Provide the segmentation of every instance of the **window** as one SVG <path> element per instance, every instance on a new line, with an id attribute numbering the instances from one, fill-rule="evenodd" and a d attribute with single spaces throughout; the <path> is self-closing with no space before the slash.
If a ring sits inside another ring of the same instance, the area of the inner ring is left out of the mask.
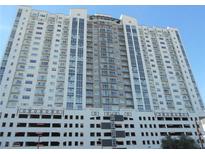
<path id="1" fill-rule="evenodd" d="M 129 125 L 127 124 L 123 125 L 126 127 L 124 128 L 129 128 Z"/>
<path id="2" fill-rule="evenodd" d="M 95 134 L 96 133 L 92 132 L 91 131 L 90 136 L 95 136 Z"/>
<path id="3" fill-rule="evenodd" d="M 43 33 L 39 32 L 36 32 L 36 34 L 41 35 Z"/>
<path id="4" fill-rule="evenodd" d="M 83 146 L 84 142 L 81 141 L 80 144 L 80 146 Z"/>
<path id="5" fill-rule="evenodd" d="M 15 118 L 15 114 L 13 114 L 12 113 L 11 118 Z"/>
<path id="6" fill-rule="evenodd" d="M 95 141 L 90 141 L 90 145 L 93 146 L 95 145 Z"/>
<path id="7" fill-rule="evenodd" d="M 124 145 L 124 142 L 122 141 L 116 141 L 116 144 L 119 145 Z"/>
<path id="8" fill-rule="evenodd" d="M 4 121 L 2 124 L 2 127 L 5 127 L 6 125 L 6 123 Z"/>
<path id="9" fill-rule="evenodd" d="M 135 136 L 135 132 L 131 132 L 131 136 Z"/>
<path id="10" fill-rule="evenodd" d="M 11 123 L 10 122 L 9 127 L 13 127 L 13 123 Z"/>
<path id="11" fill-rule="evenodd" d="M 33 42 L 34 45 L 39 45 L 41 43 L 39 42 Z"/>
<path id="12" fill-rule="evenodd" d="M 184 117 L 181 119 L 184 121 L 188 121 L 188 118 Z"/>
<path id="13" fill-rule="evenodd" d="M 37 29 L 42 30 L 44 28 L 42 27 L 37 27 Z"/>
<path id="14" fill-rule="evenodd" d="M 157 117 L 157 120 L 164 120 L 164 118 L 162 117 Z"/>
<path id="15" fill-rule="evenodd" d="M 104 115 L 103 120 L 110 120 L 110 117 L 105 116 Z"/>
<path id="16" fill-rule="evenodd" d="M 0 132 L 0 136 L 3 136 L 4 133 L 2 132 Z"/>
<path id="17" fill-rule="evenodd" d="M 94 128 L 94 124 L 90 124 L 90 128 Z"/>
<path id="18" fill-rule="evenodd" d="M 146 120 L 146 117 L 143 117 L 143 120 Z"/>
<path id="19" fill-rule="evenodd" d="M 26 84 L 32 84 L 32 81 L 25 81 Z"/>
<path id="20" fill-rule="evenodd" d="M 29 91 L 27 92 L 31 91 L 31 88 L 25 88 L 25 91 Z"/>
<path id="21" fill-rule="evenodd" d="M 82 137 L 85 135 L 81 132 L 80 135 Z"/>
<path id="22" fill-rule="evenodd" d="M 75 142 L 75 146 L 78 146 L 78 142 L 76 140 Z"/>
<path id="23" fill-rule="evenodd" d="M 165 124 L 159 124 L 159 128 L 166 128 Z"/>
<path id="24" fill-rule="evenodd" d="M 59 146 L 60 143 L 58 142 L 51 142 L 51 144 L 49 145 L 54 146 Z"/>
<path id="25" fill-rule="evenodd" d="M 70 140 L 68 143 L 68 146 L 72 146 L 72 142 Z"/>
<path id="26" fill-rule="evenodd" d="M 53 123 L 52 127 L 61 127 L 60 123 Z"/>
<path id="27" fill-rule="evenodd" d="M 28 118 L 28 115 L 24 114 L 19 114 L 19 118 Z"/>
<path id="28" fill-rule="evenodd" d="M 130 145 L 130 141 L 126 141 L 126 144 L 129 145 Z"/>
<path id="29" fill-rule="evenodd" d="M 106 132 L 105 131 L 104 136 L 111 136 L 111 132 Z"/>
<path id="30" fill-rule="evenodd" d="M 83 128 L 83 124 L 81 122 L 80 127 L 81 128 Z"/>
<path id="31" fill-rule="evenodd" d="M 167 132 L 160 132 L 160 135 L 163 136 L 167 136 Z"/>
<path id="32" fill-rule="evenodd" d="M 66 142 L 63 142 L 63 146 L 66 146 Z"/>
<path id="33" fill-rule="evenodd" d="M 7 137 L 10 137 L 11 136 L 11 132 L 8 132 Z"/>
<path id="34" fill-rule="evenodd" d="M 40 37 L 35 37 L 36 40 L 40 40 L 42 38 Z"/>
<path id="35" fill-rule="evenodd" d="M 53 119 L 61 119 L 61 115 L 53 115 Z"/>
<path id="36" fill-rule="evenodd" d="M 130 136 L 129 132 L 124 133 L 127 135 L 125 136 Z"/>
<path id="37" fill-rule="evenodd" d="M 130 124 L 130 128 L 134 128 L 134 124 Z"/>
<path id="38" fill-rule="evenodd" d="M 165 120 L 170 121 L 173 119 L 170 117 L 166 117 Z"/>
<path id="39" fill-rule="evenodd" d="M 4 113 L 4 118 L 7 118 L 8 116 L 7 112 L 5 115 Z"/>
<path id="40" fill-rule="evenodd" d="M 27 74 L 27 77 L 33 77 L 35 75 L 31 74 Z"/>
<path id="41" fill-rule="evenodd" d="M 97 132 L 97 136 L 101 136 L 101 133 L 99 132 Z"/>
<path id="42" fill-rule="evenodd" d="M 26 95 L 24 95 L 23 94 L 22 99 L 30 99 L 30 96 Z"/>
<path id="43" fill-rule="evenodd" d="M 37 47 L 33 47 L 32 50 L 34 50 L 34 51 L 39 49 Z"/>
<path id="44" fill-rule="evenodd" d="M 64 133 L 64 137 L 68 136 L 67 135 L 67 133 Z"/>
<path id="45" fill-rule="evenodd" d="M 41 22 L 38 22 L 39 25 L 43 25 L 45 23 Z"/>
<path id="46" fill-rule="evenodd" d="M 56 71 L 56 68 L 52 68 L 52 71 Z"/>
<path id="47" fill-rule="evenodd" d="M 51 115 L 42 115 L 42 119 L 51 119 Z"/>
<path id="48" fill-rule="evenodd" d="M 6 142 L 5 145 L 5 147 L 8 147 L 9 146 L 9 142 Z"/>
<path id="49" fill-rule="evenodd" d="M 41 14 L 40 13 L 40 17 L 45 17 L 47 15 Z"/>
<path id="50" fill-rule="evenodd" d="M 132 144 L 135 145 L 137 144 L 136 141 L 132 141 Z"/>
<path id="51" fill-rule="evenodd" d="M 101 125 L 100 124 L 96 124 L 96 128 L 101 128 Z"/>

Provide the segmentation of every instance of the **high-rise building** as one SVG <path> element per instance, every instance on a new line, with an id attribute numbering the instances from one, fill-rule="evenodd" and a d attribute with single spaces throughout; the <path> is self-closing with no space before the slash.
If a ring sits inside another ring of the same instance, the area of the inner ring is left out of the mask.
<path id="1" fill-rule="evenodd" d="M 160 148 L 161 139 L 168 135 L 175 136 L 186 135 L 195 139 L 203 148 L 202 128 L 201 119 L 205 117 L 204 106 L 201 98 L 183 47 L 178 30 L 174 28 L 147 27 L 139 24 L 135 18 L 123 15 L 118 19 L 102 14 L 88 15 L 86 9 L 71 9 L 70 14 L 52 14 L 45 11 L 34 10 L 30 7 L 20 6 L 12 30 L 1 65 L 0 74 L 0 148 L 7 148 Z"/>

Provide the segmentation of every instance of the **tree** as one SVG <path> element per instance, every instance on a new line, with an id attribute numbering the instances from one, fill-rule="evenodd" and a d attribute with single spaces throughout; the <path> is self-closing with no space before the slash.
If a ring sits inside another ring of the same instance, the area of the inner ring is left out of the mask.
<path id="1" fill-rule="evenodd" d="M 183 136 L 178 137 L 180 138 L 173 138 L 170 136 L 165 137 L 167 138 L 162 139 L 162 141 L 161 148 L 166 149 L 199 149 L 200 147 L 195 141 L 195 140 L 189 137 L 183 135 Z"/>

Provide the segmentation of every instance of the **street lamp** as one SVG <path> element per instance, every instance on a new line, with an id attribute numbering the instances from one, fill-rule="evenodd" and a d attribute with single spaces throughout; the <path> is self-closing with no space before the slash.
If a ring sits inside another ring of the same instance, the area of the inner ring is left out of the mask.
<path id="1" fill-rule="evenodd" d="M 40 145 L 40 137 L 42 136 L 42 132 L 37 132 L 35 133 L 39 136 L 38 137 L 37 149 L 39 149 Z"/>

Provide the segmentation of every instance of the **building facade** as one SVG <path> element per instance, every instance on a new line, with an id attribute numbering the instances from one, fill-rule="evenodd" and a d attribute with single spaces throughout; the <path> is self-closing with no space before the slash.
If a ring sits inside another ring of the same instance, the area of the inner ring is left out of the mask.
<path id="1" fill-rule="evenodd" d="M 162 138 L 168 135 L 175 136 L 186 135 L 192 137 L 203 147 L 203 131 L 200 119 L 205 118 L 204 105 L 201 98 L 182 44 L 178 30 L 174 28 L 163 28 L 142 26 L 134 18 L 123 15 L 118 19 L 102 14 L 88 15 L 86 9 L 71 9 L 69 15 L 59 14 L 51 14 L 46 11 L 34 10 L 30 7 L 20 6 L 17 13 L 13 27 L 0 68 L 0 148 L 7 148 L 160 148 Z"/>

